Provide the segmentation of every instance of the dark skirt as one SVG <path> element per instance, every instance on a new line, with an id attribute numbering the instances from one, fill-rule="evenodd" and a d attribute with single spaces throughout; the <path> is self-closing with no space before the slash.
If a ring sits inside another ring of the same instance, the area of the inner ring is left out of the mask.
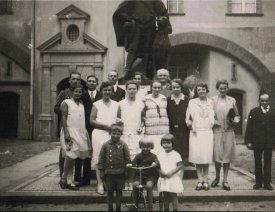
<path id="1" fill-rule="evenodd" d="M 122 174 L 106 174 L 105 177 L 104 181 L 104 185 L 107 191 L 108 190 L 122 190 L 125 184 L 125 175 L 124 173 Z"/>
<path id="2" fill-rule="evenodd" d="M 176 141 L 173 147 L 173 149 L 179 153 L 181 155 L 182 159 L 182 160 L 188 158 L 189 152 L 189 131 L 183 128 L 173 129 L 170 128 L 170 133 L 175 136 Z"/>

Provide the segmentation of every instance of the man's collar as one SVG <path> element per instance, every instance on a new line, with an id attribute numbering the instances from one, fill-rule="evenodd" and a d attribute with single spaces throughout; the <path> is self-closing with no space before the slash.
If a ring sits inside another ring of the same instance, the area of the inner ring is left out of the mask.
<path id="1" fill-rule="evenodd" d="M 270 109 L 270 106 L 268 105 L 266 109 L 262 106 L 260 106 L 262 111 L 265 113 L 265 110 L 267 113 Z"/>
<path id="2" fill-rule="evenodd" d="M 113 85 L 114 91 L 115 92 L 116 92 L 118 85 L 118 81 L 117 83 Z"/>

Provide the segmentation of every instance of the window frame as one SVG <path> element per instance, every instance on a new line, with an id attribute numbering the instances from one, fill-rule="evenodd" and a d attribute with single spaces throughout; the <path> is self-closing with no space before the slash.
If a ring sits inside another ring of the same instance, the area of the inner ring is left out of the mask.
<path id="1" fill-rule="evenodd" d="M 262 0 L 255 0 L 255 11 L 254 13 L 246 12 L 245 11 L 245 7 L 246 3 L 247 2 L 244 2 L 248 0 L 240 0 L 242 5 L 242 11 L 241 13 L 233 12 L 232 9 L 233 9 L 232 6 L 234 3 L 232 1 L 234 0 L 228 0 L 227 2 L 228 6 L 226 15 L 229 16 L 262 16 L 264 15 L 262 11 Z"/>
<path id="2" fill-rule="evenodd" d="M 182 3 L 182 7 L 184 3 L 184 0 L 167 0 L 167 7 L 168 15 L 185 15 L 184 8 L 183 6 L 182 11 L 183 12 L 179 12 L 179 1 L 183 2 Z M 174 11 L 170 12 L 170 7 L 169 5 L 171 4 L 168 4 L 172 2 L 170 1 L 175 1 L 177 2 L 176 6 L 177 4 L 177 11 Z"/>

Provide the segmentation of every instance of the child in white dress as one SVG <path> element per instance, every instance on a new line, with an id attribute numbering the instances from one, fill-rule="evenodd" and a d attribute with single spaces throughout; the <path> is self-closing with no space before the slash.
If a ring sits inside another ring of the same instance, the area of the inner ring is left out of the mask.
<path id="1" fill-rule="evenodd" d="M 163 201 L 164 205 L 164 211 L 169 211 L 169 205 L 171 201 L 174 209 L 172 210 L 176 211 L 178 207 L 178 202 L 177 193 L 183 192 L 184 188 L 182 183 L 183 171 L 183 163 L 180 154 L 173 150 L 173 143 L 175 143 L 175 137 L 171 134 L 167 134 L 162 137 L 161 141 L 161 145 L 165 152 L 161 152 L 158 156 L 158 158 L 160 165 L 160 171 L 159 169 L 160 176 L 157 185 L 160 197 L 160 201 L 164 200 Z M 162 210 L 162 208 L 159 209 Z"/>

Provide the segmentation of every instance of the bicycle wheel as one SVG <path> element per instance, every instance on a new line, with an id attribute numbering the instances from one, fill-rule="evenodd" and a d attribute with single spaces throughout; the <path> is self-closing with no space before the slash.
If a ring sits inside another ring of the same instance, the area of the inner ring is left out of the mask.
<path id="1" fill-rule="evenodd" d="M 148 211 L 148 206 L 147 205 L 146 198 L 143 192 L 142 193 L 141 191 L 140 196 L 139 202 L 141 206 L 141 210 L 144 211 Z"/>

